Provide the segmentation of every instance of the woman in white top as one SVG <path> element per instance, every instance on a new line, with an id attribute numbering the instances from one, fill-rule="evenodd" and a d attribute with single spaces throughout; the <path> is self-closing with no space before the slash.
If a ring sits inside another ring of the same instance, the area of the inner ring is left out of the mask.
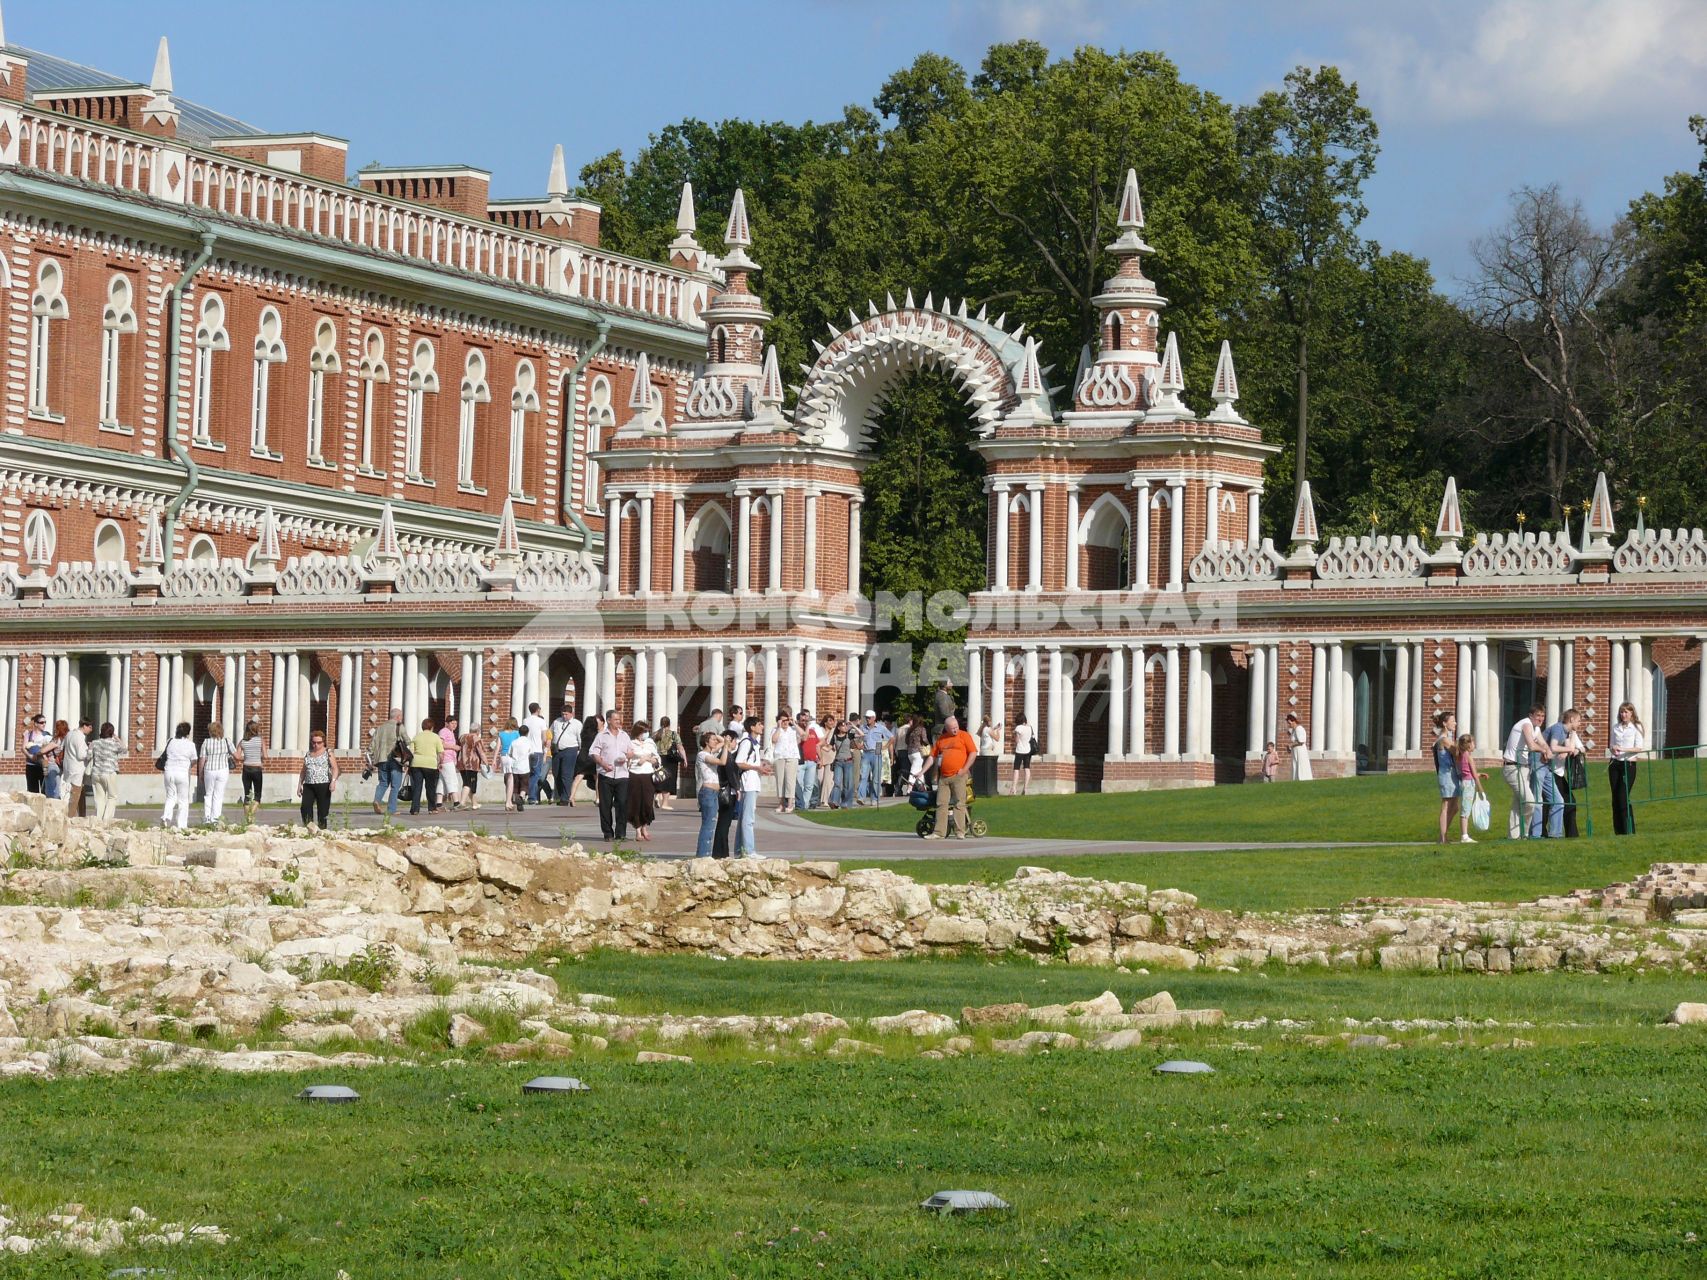
<path id="1" fill-rule="evenodd" d="M 1035 743 L 1035 731 L 1024 714 L 1018 714 L 1013 729 L 1014 748 L 1013 755 L 1013 795 L 1025 795 L 1028 786 Z"/>
<path id="2" fill-rule="evenodd" d="M 1307 731 L 1295 714 L 1288 714 L 1286 720 L 1290 745 L 1291 769 L 1291 776 L 1294 781 L 1308 781 L 1313 779 Z"/>
<path id="3" fill-rule="evenodd" d="M 204 821 L 211 825 L 221 823 L 225 788 L 236 751 L 232 743 L 226 738 L 222 724 L 217 721 L 209 724 L 200 752 L 200 767 L 204 796 Z"/>
<path id="4" fill-rule="evenodd" d="M 995 795 L 998 787 L 998 762 L 1002 746 L 1002 726 L 991 722 L 990 718 L 985 716 L 977 731 L 978 754 L 974 760 L 972 780 L 974 797 L 982 797 Z"/>
<path id="5" fill-rule="evenodd" d="M 1615 835 L 1635 834 L 1634 814 L 1629 802 L 1629 794 L 1634 785 L 1637 772 L 1637 759 L 1646 749 L 1645 730 L 1632 703 L 1627 701 L 1618 706 L 1616 722 L 1611 730 L 1609 750 L 1609 773 Z"/>
<path id="6" fill-rule="evenodd" d="M 187 829 L 192 788 L 191 783 L 191 770 L 197 758 L 197 751 L 191 739 L 192 725 L 188 722 L 180 722 L 160 758 L 165 788 L 165 807 L 161 819 L 163 827 L 175 825 L 178 829 Z"/>

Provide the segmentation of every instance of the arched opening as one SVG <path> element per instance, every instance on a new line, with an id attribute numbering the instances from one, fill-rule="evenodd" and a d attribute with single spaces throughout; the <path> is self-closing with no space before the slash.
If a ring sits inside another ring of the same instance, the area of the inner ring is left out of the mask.
<path id="1" fill-rule="evenodd" d="M 721 506 L 714 502 L 700 508 L 686 532 L 688 550 L 685 589 L 691 592 L 728 592 L 733 588 L 730 578 L 731 522 Z"/>
<path id="2" fill-rule="evenodd" d="M 102 522 L 96 533 L 93 546 L 93 559 L 96 564 L 111 564 L 122 565 L 125 561 L 125 548 L 123 532 L 115 522 L 109 520 Z"/>
<path id="3" fill-rule="evenodd" d="M 1122 503 L 1112 495 L 1105 495 L 1097 499 L 1081 523 L 1081 544 L 1078 569 L 1080 588 L 1093 591 L 1121 590 L 1129 581 L 1130 522 Z"/>
<path id="4" fill-rule="evenodd" d="M 191 541 L 186 558 L 189 563 L 197 565 L 217 565 L 219 561 L 218 549 L 213 540 L 206 535 L 198 535 Z"/>

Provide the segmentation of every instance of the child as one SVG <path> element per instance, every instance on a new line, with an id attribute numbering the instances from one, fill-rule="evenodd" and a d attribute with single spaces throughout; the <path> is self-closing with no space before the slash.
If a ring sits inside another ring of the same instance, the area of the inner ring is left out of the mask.
<path id="1" fill-rule="evenodd" d="M 1279 757 L 1275 742 L 1271 740 L 1266 745 L 1261 768 L 1260 781 L 1270 783 L 1276 780 L 1279 764 Z"/>
<path id="2" fill-rule="evenodd" d="M 1459 779 L 1459 802 L 1461 829 L 1461 843 L 1477 843 L 1470 835 L 1471 812 L 1475 799 L 1483 793 L 1482 783 L 1486 777 L 1485 773 L 1478 774 L 1475 768 L 1473 735 L 1465 734 L 1458 737 L 1455 757 Z"/>

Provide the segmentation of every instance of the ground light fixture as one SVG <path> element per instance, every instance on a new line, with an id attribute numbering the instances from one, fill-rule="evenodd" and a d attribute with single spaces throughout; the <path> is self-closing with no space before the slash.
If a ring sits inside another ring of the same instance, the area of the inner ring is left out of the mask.
<path id="1" fill-rule="evenodd" d="M 578 1078 L 561 1076 L 540 1076 L 526 1082 L 521 1086 L 523 1094 L 540 1094 L 544 1095 L 576 1093 L 589 1091 L 589 1086 Z"/>
<path id="2" fill-rule="evenodd" d="M 1213 1074 L 1215 1070 L 1212 1066 L 1199 1061 L 1189 1060 L 1169 1060 L 1158 1065 L 1154 1070 L 1156 1074 Z"/>
<path id="3" fill-rule="evenodd" d="M 919 1207 L 928 1212 L 959 1215 L 981 1212 L 1010 1210 L 1012 1205 L 991 1192 L 968 1190 L 946 1190 L 935 1193 L 922 1202 Z"/>
<path id="4" fill-rule="evenodd" d="M 346 1086 L 333 1084 L 322 1084 L 306 1087 L 295 1096 L 300 1100 L 311 1102 L 336 1103 L 351 1103 L 360 1100 L 361 1094 Z"/>

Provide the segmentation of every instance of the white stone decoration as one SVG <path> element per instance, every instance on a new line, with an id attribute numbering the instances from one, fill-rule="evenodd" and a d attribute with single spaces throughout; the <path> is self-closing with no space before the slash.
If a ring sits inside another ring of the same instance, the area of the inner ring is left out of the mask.
<path id="1" fill-rule="evenodd" d="M 1700 528 L 1671 530 L 1649 529 L 1639 534 L 1634 528 L 1628 532 L 1625 540 L 1614 555 L 1613 568 L 1622 573 L 1683 573 L 1701 575 L 1707 572 L 1707 537 Z"/>
<path id="2" fill-rule="evenodd" d="M 245 594 L 247 576 L 241 559 L 228 558 L 216 564 L 181 561 L 161 576 L 160 595 L 164 598 L 202 600 L 242 598 Z"/>
<path id="3" fill-rule="evenodd" d="M 1279 577 L 1282 561 L 1271 540 L 1265 539 L 1260 548 L 1252 548 L 1247 542 L 1222 540 L 1206 545 L 1191 562 L 1188 571 L 1189 580 L 1202 586 L 1271 581 Z"/>
<path id="4" fill-rule="evenodd" d="M 514 590 L 517 596 L 535 596 L 556 598 L 570 596 L 596 596 L 598 592 L 598 567 L 588 556 L 575 553 L 533 553 L 524 557 L 517 571 Z"/>
<path id="5" fill-rule="evenodd" d="M 127 599 L 132 591 L 132 577 L 122 564 L 107 563 L 76 562 L 60 566 L 47 582 L 46 597 L 51 600 L 69 602 Z"/>
<path id="6" fill-rule="evenodd" d="M 1414 535 L 1404 538 L 1386 535 L 1366 535 L 1354 538 L 1331 538 L 1315 564 L 1318 579 L 1334 581 L 1364 581 L 1408 579 L 1424 576 L 1424 550 Z"/>
<path id="7" fill-rule="evenodd" d="M 394 588 L 396 595 L 463 595 L 480 594 L 483 589 L 481 574 L 482 562 L 478 556 L 465 552 L 425 552 L 406 555 L 397 573 Z"/>
<path id="8" fill-rule="evenodd" d="M 274 589 L 276 595 L 283 597 L 328 597 L 361 595 L 362 589 L 361 575 L 356 566 L 347 559 L 315 555 L 290 560 L 280 572 Z"/>
<path id="9" fill-rule="evenodd" d="M 1571 574 L 1576 555 L 1565 534 L 1548 531 L 1539 533 L 1513 533 L 1477 534 L 1472 546 L 1465 552 L 1461 566 L 1461 574 L 1467 578 L 1551 577 Z"/>

